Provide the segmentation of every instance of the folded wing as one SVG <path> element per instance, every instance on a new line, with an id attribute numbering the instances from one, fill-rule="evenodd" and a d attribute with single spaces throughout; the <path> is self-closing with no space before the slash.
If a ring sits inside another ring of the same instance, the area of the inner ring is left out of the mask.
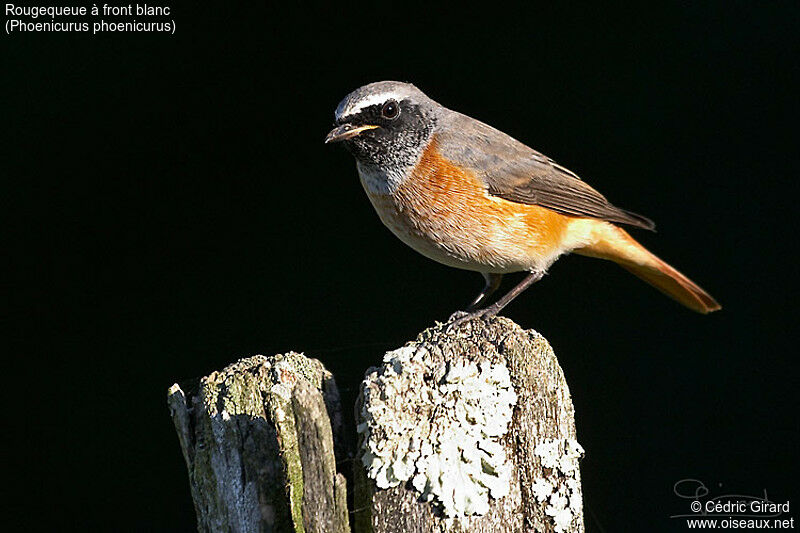
<path id="1" fill-rule="evenodd" d="M 442 155 L 463 167 L 470 168 L 486 185 L 489 194 L 514 202 L 541 206 L 566 215 L 600 219 L 651 230 L 655 229 L 655 224 L 648 218 L 612 205 L 607 199 L 572 172 L 509 136 L 485 124 L 452 111 L 446 118 L 449 127 L 440 129 Z"/>

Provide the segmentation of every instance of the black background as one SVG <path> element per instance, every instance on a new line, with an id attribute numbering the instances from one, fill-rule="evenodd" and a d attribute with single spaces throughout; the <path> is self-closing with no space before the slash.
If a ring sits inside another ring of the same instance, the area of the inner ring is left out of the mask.
<path id="1" fill-rule="evenodd" d="M 640 241 L 709 290 L 725 307 L 711 316 L 693 315 L 612 264 L 580 257 L 562 258 L 543 281 L 507 307 L 506 315 L 545 334 L 558 354 L 574 397 L 579 440 L 588 452 L 582 464 L 588 531 L 687 529 L 669 515 L 688 511 L 671 489 L 680 478 L 702 479 L 714 494 L 741 493 L 792 502 L 792 516 L 799 519 L 797 327 L 797 106 L 798 11 L 795 3 L 711 2 L 696 7 L 647 5 L 622 9 L 485 6 L 480 10 L 392 3 L 377 9 L 336 4 L 321 11 L 306 5 L 291 12 L 255 2 L 173 6 L 176 34 L 16 34 L 2 37 L 5 130 L 12 139 L 3 143 L 4 206 L 10 298 L 4 434 L 10 473 L 4 481 L 19 529 L 193 530 L 194 518 L 186 472 L 164 399 L 167 386 L 220 368 L 243 355 L 300 350 L 323 359 L 351 401 L 363 372 L 389 350 L 469 302 L 483 283 L 478 275 L 437 265 L 404 246 L 379 223 L 358 182 L 352 158 L 340 148 L 322 145 L 338 100 L 361 84 L 384 79 L 410 80 L 443 104 L 495 125 L 577 172 L 616 204 L 649 216 L 658 223 L 658 233 L 634 232 Z"/>

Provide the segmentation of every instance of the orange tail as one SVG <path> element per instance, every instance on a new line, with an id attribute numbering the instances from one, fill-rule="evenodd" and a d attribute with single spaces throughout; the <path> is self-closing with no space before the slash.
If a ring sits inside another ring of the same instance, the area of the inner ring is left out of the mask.
<path id="1" fill-rule="evenodd" d="M 574 252 L 579 254 L 611 260 L 664 293 L 692 310 L 705 314 L 721 309 L 720 305 L 705 291 L 685 276 L 650 252 L 637 242 L 625 231 L 608 223 L 597 224 L 594 233 L 597 238 L 595 242 Z"/>

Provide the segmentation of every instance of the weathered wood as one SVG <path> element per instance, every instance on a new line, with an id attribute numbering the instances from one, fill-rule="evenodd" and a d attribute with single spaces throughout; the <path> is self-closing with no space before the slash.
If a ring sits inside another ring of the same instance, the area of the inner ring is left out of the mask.
<path id="1" fill-rule="evenodd" d="M 242 360 L 199 381 L 195 392 L 185 393 L 177 384 L 169 389 L 169 403 L 188 471 L 200 531 L 321 531 L 338 533 L 349 531 L 345 479 L 337 469 L 355 455 L 353 520 L 356 532 L 583 532 L 583 512 L 578 462 L 583 451 L 575 439 L 574 412 L 568 388 L 553 351 L 544 338 L 534 331 L 525 331 L 506 318 L 469 321 L 451 329 L 441 325 L 423 331 L 416 340 L 385 355 L 383 366 L 367 370 L 356 407 L 359 443 L 346 440 L 338 393 L 332 377 L 319 362 L 295 353 L 271 357 L 257 356 Z"/>
<path id="2" fill-rule="evenodd" d="M 583 513 L 578 461 L 583 451 L 575 439 L 574 412 L 569 390 L 555 356 L 547 341 L 535 331 L 525 331 L 507 318 L 469 321 L 449 331 L 444 325 L 428 329 L 400 350 L 388 353 L 381 368 L 370 369 L 362 386 L 356 410 L 361 437 L 355 476 L 355 530 L 379 533 L 458 531 L 466 532 L 583 531 Z M 510 405 L 502 368 L 506 368 L 517 400 Z M 504 434 L 494 439 L 499 423 Z M 420 501 L 423 493 L 430 502 Z"/>
<path id="3" fill-rule="evenodd" d="M 200 531 L 251 532 L 349 532 L 345 479 L 336 469 L 335 447 L 341 453 L 345 444 L 341 439 L 341 408 L 335 383 L 329 372 L 317 361 L 295 353 L 270 357 L 256 356 L 244 359 L 200 380 L 197 392 L 185 393 L 177 383 L 168 390 L 168 401 L 187 467 Z M 333 432 L 338 433 L 336 447 Z"/>

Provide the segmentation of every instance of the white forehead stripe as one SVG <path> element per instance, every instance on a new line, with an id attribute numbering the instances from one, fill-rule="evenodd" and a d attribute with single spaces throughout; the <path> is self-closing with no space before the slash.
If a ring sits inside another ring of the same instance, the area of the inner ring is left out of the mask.
<path id="1" fill-rule="evenodd" d="M 355 102 L 343 101 L 336 110 L 335 117 L 338 121 L 356 114 L 362 110 L 373 105 L 382 104 L 390 99 L 400 100 L 408 95 L 393 91 L 381 92 L 383 93 L 369 94 Z"/>

